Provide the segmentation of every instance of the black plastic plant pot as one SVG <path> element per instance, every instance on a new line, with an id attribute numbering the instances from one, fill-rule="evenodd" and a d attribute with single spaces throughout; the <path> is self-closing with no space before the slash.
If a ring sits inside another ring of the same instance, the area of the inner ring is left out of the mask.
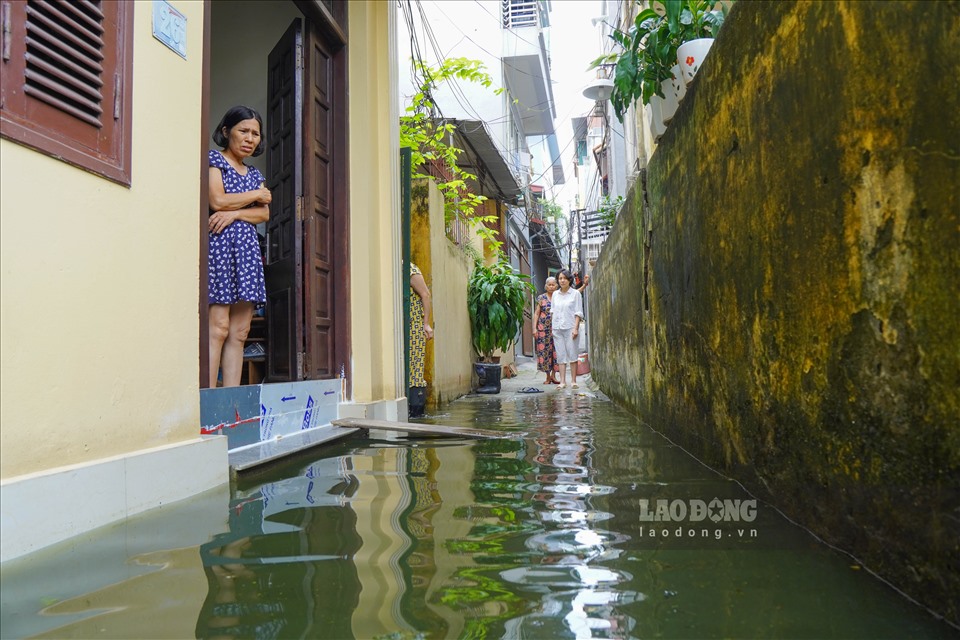
<path id="1" fill-rule="evenodd" d="M 478 384 L 477 393 L 482 394 L 498 394 L 501 390 L 501 365 L 498 363 L 487 363 L 477 362 L 474 366 L 479 380 Z"/>
<path id="2" fill-rule="evenodd" d="M 408 396 L 408 416 L 412 418 L 424 416 L 426 401 L 426 387 L 409 387 Z"/>

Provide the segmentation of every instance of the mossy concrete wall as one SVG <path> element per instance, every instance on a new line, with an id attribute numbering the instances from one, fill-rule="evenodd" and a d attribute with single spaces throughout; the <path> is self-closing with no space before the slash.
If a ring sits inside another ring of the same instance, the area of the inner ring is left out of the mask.
<path id="1" fill-rule="evenodd" d="M 738 2 L 605 244 L 594 275 L 590 307 L 593 373 L 603 390 L 708 462 L 723 467 L 828 540 L 856 554 L 867 566 L 956 623 L 960 614 L 960 319 L 960 2 Z"/>

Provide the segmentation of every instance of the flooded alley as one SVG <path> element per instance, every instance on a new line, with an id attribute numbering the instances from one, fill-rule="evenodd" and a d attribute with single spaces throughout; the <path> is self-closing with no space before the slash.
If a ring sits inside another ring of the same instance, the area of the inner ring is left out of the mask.
<path id="1" fill-rule="evenodd" d="M 464 397 L 424 422 L 505 431 L 516 437 L 483 441 L 399 437 L 381 432 L 315 450 L 233 486 L 229 495 L 213 492 L 9 564 L 3 568 L 3 637 L 96 638 L 615 638 L 941 638 L 956 632 L 859 567 L 854 560 L 825 546 L 731 481 L 711 471 L 653 430 L 590 389 L 520 393 L 534 379 L 527 373 L 506 383 L 500 395 Z"/>

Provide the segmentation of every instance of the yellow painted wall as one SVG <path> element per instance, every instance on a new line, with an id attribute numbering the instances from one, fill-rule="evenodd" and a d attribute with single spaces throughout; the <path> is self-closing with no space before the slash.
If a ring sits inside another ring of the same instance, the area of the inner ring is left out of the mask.
<path id="1" fill-rule="evenodd" d="M 428 385 L 428 402 L 434 404 L 452 401 L 470 391 L 472 382 L 472 364 L 476 358 L 472 346 L 470 322 L 467 306 L 467 284 L 472 268 L 472 259 L 448 239 L 445 232 L 443 196 L 433 182 L 418 181 L 413 190 L 411 224 L 411 259 L 422 270 L 433 300 L 433 315 L 434 339 L 427 342 L 425 375 Z"/>
<path id="2" fill-rule="evenodd" d="M 172 5 L 187 17 L 187 61 L 152 37 L 150 3 L 137 3 L 134 12 L 132 186 L 128 189 L 6 140 L 0 141 L 0 272 L 0 329 L 2 404 L 0 412 L 0 464 L 3 478 L 195 438 L 199 422 L 198 373 L 198 296 L 199 258 L 198 203 L 200 184 L 202 3 L 175 0 Z"/>
<path id="3" fill-rule="evenodd" d="M 398 388 L 402 374 L 402 351 L 403 347 L 400 298 L 399 191 L 399 129 L 395 69 L 395 32 L 391 27 L 393 4 L 384 2 L 351 2 L 349 9 L 349 39 L 351 50 L 358 53 L 349 57 L 350 106 L 349 111 L 351 246 L 351 322 L 353 362 L 352 399 L 358 403 L 397 398 L 406 394 Z"/>

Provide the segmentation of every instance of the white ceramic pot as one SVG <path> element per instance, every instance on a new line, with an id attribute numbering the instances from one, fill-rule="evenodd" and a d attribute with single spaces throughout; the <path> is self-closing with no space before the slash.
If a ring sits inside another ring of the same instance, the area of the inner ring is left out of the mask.
<path id="1" fill-rule="evenodd" d="M 665 93 L 672 92 L 678 104 L 681 102 L 686 92 L 686 84 L 682 77 L 682 73 L 679 64 L 672 66 L 671 71 L 672 77 L 667 80 L 665 87 Z"/>
<path id="2" fill-rule="evenodd" d="M 678 61 L 685 83 L 689 85 L 702 64 L 710 49 L 714 41 L 714 38 L 703 38 L 686 42 L 678 47 Z"/>
<path id="3" fill-rule="evenodd" d="M 665 81 L 662 86 L 662 90 L 665 95 L 660 104 L 662 120 L 665 125 L 669 124 L 678 108 L 679 104 L 675 94 L 669 86 L 667 81 Z"/>
<path id="4" fill-rule="evenodd" d="M 648 110 L 650 127 L 655 141 L 658 141 L 664 133 L 666 128 L 662 118 L 662 100 L 659 96 L 655 95 L 651 97 Z"/>

